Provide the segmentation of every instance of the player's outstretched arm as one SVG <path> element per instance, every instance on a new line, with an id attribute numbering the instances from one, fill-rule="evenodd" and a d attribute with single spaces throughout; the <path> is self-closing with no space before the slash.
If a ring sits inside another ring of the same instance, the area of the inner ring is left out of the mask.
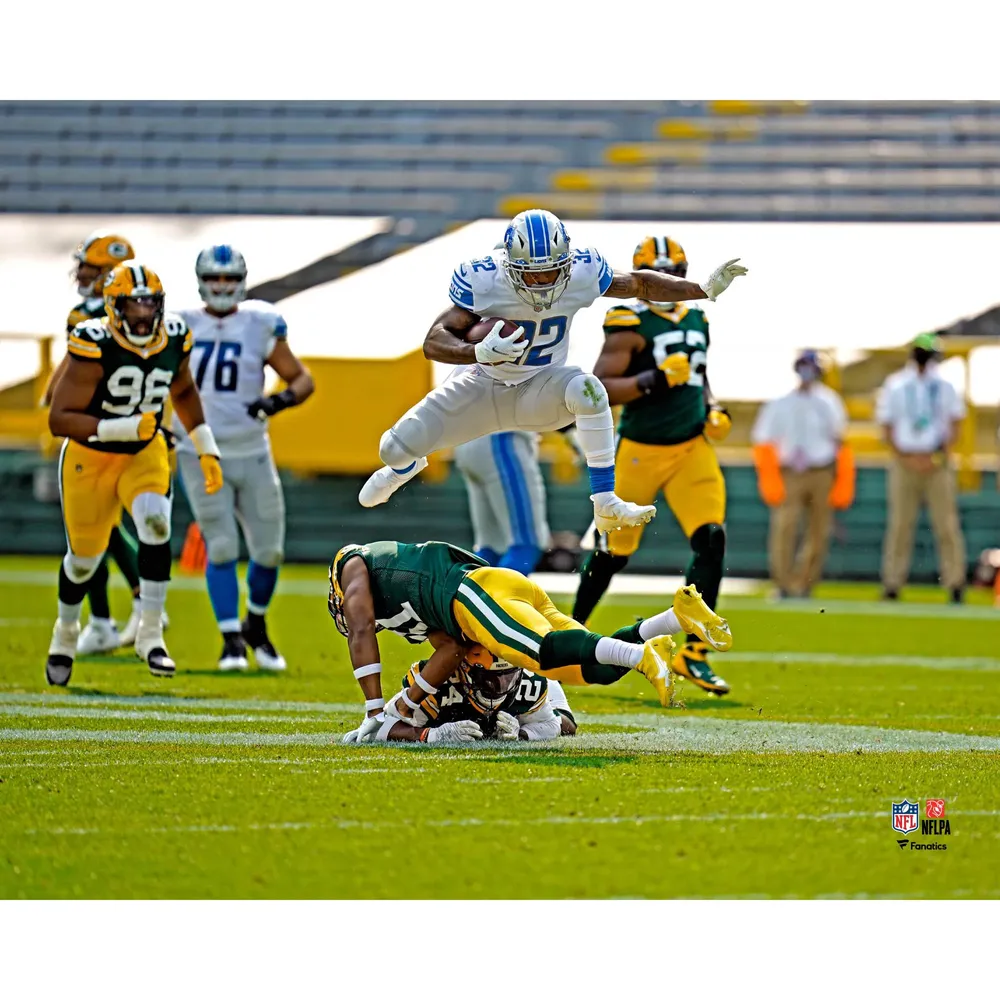
<path id="1" fill-rule="evenodd" d="M 462 308 L 453 305 L 439 315 L 426 335 L 423 346 L 423 353 L 427 359 L 449 364 L 460 365 L 476 363 L 476 345 L 466 343 L 462 336 L 481 320 L 477 315 Z"/>
<path id="2" fill-rule="evenodd" d="M 694 300 L 707 298 L 713 301 L 726 290 L 735 278 L 747 274 L 748 269 L 739 263 L 739 258 L 734 258 L 714 270 L 702 284 L 646 269 L 631 272 L 627 274 L 616 272 L 604 296 L 615 298 L 638 298 L 653 302 L 661 302 Z"/>
<path id="3" fill-rule="evenodd" d="M 97 436 L 100 420 L 85 412 L 100 384 L 103 373 L 102 365 L 96 361 L 83 360 L 67 355 L 65 371 L 59 379 L 54 381 L 53 396 L 48 420 L 50 432 L 56 437 L 68 437 L 83 443 Z M 138 418 L 119 418 L 137 422 Z M 136 435 L 132 440 L 139 440 Z"/>

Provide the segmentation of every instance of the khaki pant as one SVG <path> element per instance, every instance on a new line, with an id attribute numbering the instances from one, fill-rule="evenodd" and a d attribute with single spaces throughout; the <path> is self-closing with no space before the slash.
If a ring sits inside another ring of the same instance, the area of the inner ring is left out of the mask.
<path id="1" fill-rule="evenodd" d="M 832 523 L 832 510 L 827 502 L 836 472 L 833 465 L 799 472 L 783 469 L 782 474 L 786 491 L 786 499 L 782 504 L 772 509 L 769 544 L 770 568 L 772 579 L 779 590 L 787 594 L 806 594 L 820 579 L 827 554 Z M 804 543 L 796 561 L 795 557 L 801 516 L 804 510 L 807 514 Z"/>
<path id="2" fill-rule="evenodd" d="M 941 466 L 928 473 L 915 472 L 907 469 L 897 456 L 890 465 L 888 481 L 889 516 L 883 553 L 882 580 L 886 590 L 898 590 L 906 583 L 911 563 L 914 530 L 922 503 L 926 500 L 937 548 L 940 581 L 948 589 L 963 587 L 966 579 L 966 556 L 964 539 L 959 522 L 953 473 L 947 465 Z"/>

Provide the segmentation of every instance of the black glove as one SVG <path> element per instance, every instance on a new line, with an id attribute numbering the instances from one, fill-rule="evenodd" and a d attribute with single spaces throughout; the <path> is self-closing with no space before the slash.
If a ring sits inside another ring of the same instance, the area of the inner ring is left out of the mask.
<path id="1" fill-rule="evenodd" d="M 295 395 L 289 387 L 279 393 L 264 397 L 260 397 L 248 405 L 247 410 L 250 416 L 259 419 L 273 416 L 282 410 L 295 404 L 296 400 Z"/>
<path id="2" fill-rule="evenodd" d="M 657 368 L 641 372 L 637 378 L 637 386 L 644 395 L 658 395 L 669 388 L 665 372 Z"/>

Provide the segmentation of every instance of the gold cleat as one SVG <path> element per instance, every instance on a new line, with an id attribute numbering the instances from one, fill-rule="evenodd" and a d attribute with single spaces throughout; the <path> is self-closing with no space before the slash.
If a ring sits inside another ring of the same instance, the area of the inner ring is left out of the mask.
<path id="1" fill-rule="evenodd" d="M 703 642 L 689 642 L 680 649 L 673 658 L 670 668 L 674 673 L 689 680 L 701 689 L 720 696 L 730 693 L 730 685 L 722 678 L 715 674 L 708 661 L 708 645 Z"/>
<path id="2" fill-rule="evenodd" d="M 684 632 L 695 635 L 718 651 L 728 651 L 732 645 L 732 637 L 728 621 L 717 614 L 708 607 L 693 584 L 689 584 L 678 589 L 675 595 L 673 609 Z"/>
<path id="3" fill-rule="evenodd" d="M 674 679 L 669 667 L 671 655 L 674 649 L 673 639 L 669 636 L 658 636 L 644 642 L 642 659 L 635 669 L 649 680 L 656 691 L 662 707 L 670 707 L 674 689 Z"/>

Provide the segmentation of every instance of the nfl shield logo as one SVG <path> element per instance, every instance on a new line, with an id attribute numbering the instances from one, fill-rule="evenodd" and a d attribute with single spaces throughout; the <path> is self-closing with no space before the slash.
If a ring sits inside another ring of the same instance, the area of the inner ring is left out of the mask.
<path id="1" fill-rule="evenodd" d="M 919 803 L 905 799 L 900 803 L 892 802 L 892 827 L 894 831 L 907 835 L 917 829 L 919 824 Z"/>

